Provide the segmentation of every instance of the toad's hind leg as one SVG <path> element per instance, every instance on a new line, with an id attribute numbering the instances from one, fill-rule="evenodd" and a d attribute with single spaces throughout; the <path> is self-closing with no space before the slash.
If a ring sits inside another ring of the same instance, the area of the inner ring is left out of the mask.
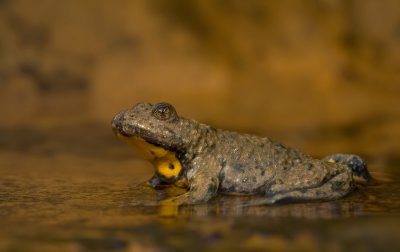
<path id="1" fill-rule="evenodd" d="M 336 175 L 329 180 L 318 186 L 302 189 L 296 189 L 291 191 L 279 192 L 271 196 L 269 196 L 265 199 L 259 199 L 250 201 L 247 205 L 257 205 L 274 204 L 294 202 L 316 201 L 318 200 L 325 201 L 338 199 L 345 196 L 352 191 L 354 187 L 353 182 L 351 177 L 351 173 L 349 169 L 344 169 L 343 172 Z"/>

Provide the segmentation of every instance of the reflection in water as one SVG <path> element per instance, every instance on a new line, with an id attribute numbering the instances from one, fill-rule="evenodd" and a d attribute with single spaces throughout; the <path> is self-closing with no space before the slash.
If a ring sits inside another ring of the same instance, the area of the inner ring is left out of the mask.
<path id="1" fill-rule="evenodd" d="M 188 206 L 164 205 L 160 205 L 160 200 L 183 193 L 170 188 L 170 191 L 160 190 L 155 190 L 144 184 L 130 188 L 128 199 L 127 208 L 134 212 L 139 211 L 145 208 L 152 208 L 152 214 L 157 214 L 160 216 L 170 216 L 179 217 L 188 216 L 195 217 L 218 216 L 254 216 L 277 217 L 289 217 L 311 219 L 332 219 L 374 215 L 381 213 L 400 212 L 400 188 L 394 184 L 382 184 L 374 186 L 365 186 L 344 199 L 333 201 L 270 205 L 252 206 L 252 202 L 256 202 L 264 197 L 260 196 L 242 196 L 220 195 L 206 204 L 192 205 Z M 391 191 L 394 193 L 390 199 L 381 195 L 381 191 Z"/>

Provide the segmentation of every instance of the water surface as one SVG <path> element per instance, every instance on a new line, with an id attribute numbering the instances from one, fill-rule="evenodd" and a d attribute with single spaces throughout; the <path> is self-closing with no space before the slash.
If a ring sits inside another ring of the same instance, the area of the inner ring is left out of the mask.
<path id="1" fill-rule="evenodd" d="M 314 250 L 340 251 L 344 250 L 367 251 L 395 251 L 400 249 L 400 185 L 399 160 L 395 157 L 368 157 L 372 174 L 378 181 L 377 185 L 364 186 L 344 199 L 328 202 L 242 207 L 242 205 L 258 198 L 252 197 L 220 195 L 207 204 L 177 208 L 153 206 L 158 200 L 180 192 L 172 189 L 156 191 L 142 184 L 152 175 L 152 167 L 144 161 L 136 158 L 129 148 L 116 140 L 109 129 L 93 125 L 61 129 L 3 128 L 0 141 L 0 250 L 13 251 L 184 251 L 192 250 L 229 251 L 240 249 L 253 251 Z"/>

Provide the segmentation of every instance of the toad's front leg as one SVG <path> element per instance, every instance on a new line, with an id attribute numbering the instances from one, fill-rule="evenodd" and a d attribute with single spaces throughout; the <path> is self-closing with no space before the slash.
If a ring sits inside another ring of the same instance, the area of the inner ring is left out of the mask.
<path id="1" fill-rule="evenodd" d="M 217 161 L 216 163 L 215 158 L 208 156 L 194 158 L 192 165 L 189 169 L 188 174 L 188 178 L 190 186 L 189 191 L 183 194 L 176 197 L 170 198 L 162 201 L 161 204 L 166 205 L 184 205 L 197 204 L 206 202 L 217 194 L 218 189 L 219 185 L 219 166 Z"/>

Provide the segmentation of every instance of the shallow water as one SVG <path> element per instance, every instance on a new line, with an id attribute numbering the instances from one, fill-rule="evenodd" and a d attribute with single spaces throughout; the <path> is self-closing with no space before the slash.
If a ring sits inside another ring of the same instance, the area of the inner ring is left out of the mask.
<path id="1" fill-rule="evenodd" d="M 160 199 L 180 192 L 172 189 L 156 191 L 142 184 L 152 175 L 152 167 L 144 161 L 136 158 L 128 147 L 116 140 L 108 128 L 103 128 L 96 125 L 84 125 L 77 127 L 47 129 L 17 128 L 0 130 L 0 251 L 90 251 L 96 250 L 113 251 L 180 251 L 195 250 L 225 251 L 239 249 L 255 251 L 310 250 L 340 251 L 345 250 L 368 251 L 374 250 L 395 251 L 400 249 L 400 174 L 399 169 L 400 161 L 399 157 L 369 157 L 371 173 L 378 181 L 377 185 L 363 186 L 346 198 L 337 201 L 279 205 L 242 207 L 242 205 L 258 198 L 252 197 L 220 195 L 207 204 L 179 207 L 139 206 L 145 204 L 150 205 Z"/>

